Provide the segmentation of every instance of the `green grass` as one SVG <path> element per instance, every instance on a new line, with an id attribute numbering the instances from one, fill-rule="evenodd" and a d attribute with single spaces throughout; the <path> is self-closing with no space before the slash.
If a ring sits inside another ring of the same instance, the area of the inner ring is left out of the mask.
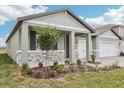
<path id="1" fill-rule="evenodd" d="M 0 48 L 0 53 L 5 53 L 6 51 L 6 49 L 4 48 Z"/>
<path id="2" fill-rule="evenodd" d="M 58 79 L 42 80 L 41 78 L 41 80 L 30 78 L 26 78 L 21 76 L 20 71 L 20 70 L 19 66 L 10 59 L 7 55 L 8 54 L 3 53 L 1 54 L 0 55 L 0 87 L 91 87 L 89 88 L 94 87 L 124 87 L 124 68 L 119 69 L 107 72 L 98 72 L 76 73 L 72 73 L 68 74 L 63 78 Z"/>

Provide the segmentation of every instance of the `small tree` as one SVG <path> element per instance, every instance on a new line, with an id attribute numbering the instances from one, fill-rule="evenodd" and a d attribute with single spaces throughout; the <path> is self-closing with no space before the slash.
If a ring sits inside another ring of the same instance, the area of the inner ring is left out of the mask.
<path id="1" fill-rule="evenodd" d="M 53 50 L 53 48 L 57 42 L 58 38 L 59 40 L 60 34 L 60 30 L 59 32 L 56 28 L 44 27 L 37 26 L 33 27 L 33 30 L 37 32 L 39 35 L 37 42 L 38 40 L 38 44 L 41 50 L 45 50 L 46 52 L 46 71 L 47 73 L 47 69 L 48 57 L 48 52 L 51 50 Z"/>
<path id="2" fill-rule="evenodd" d="M 94 52 L 89 56 L 91 56 L 92 62 L 95 63 L 96 55 L 96 53 Z"/>

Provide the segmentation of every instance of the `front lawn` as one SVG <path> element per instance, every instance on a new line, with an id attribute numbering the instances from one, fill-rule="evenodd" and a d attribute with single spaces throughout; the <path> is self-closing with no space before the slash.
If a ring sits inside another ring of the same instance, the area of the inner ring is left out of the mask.
<path id="1" fill-rule="evenodd" d="M 0 48 L 0 53 L 5 53 L 6 51 L 6 49 L 4 48 Z"/>
<path id="2" fill-rule="evenodd" d="M 80 88 L 87 87 L 91 87 L 89 88 L 96 87 L 124 87 L 124 68 L 121 68 L 116 70 L 101 72 L 93 72 L 71 73 L 67 74 L 66 76 L 58 79 L 40 79 L 28 78 L 21 76 L 20 71 L 20 70 L 19 66 L 10 59 L 7 55 L 8 54 L 3 53 L 1 54 L 0 55 L 0 87 L 67 87 L 65 88 L 72 87 L 82 87 Z"/>

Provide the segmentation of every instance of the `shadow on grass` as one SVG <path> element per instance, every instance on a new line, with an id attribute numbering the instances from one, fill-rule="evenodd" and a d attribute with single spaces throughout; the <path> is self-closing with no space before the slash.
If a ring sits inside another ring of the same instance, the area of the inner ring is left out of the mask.
<path id="1" fill-rule="evenodd" d="M 0 56 L 0 65 L 7 64 L 15 64 L 15 62 L 5 53 L 1 53 Z"/>

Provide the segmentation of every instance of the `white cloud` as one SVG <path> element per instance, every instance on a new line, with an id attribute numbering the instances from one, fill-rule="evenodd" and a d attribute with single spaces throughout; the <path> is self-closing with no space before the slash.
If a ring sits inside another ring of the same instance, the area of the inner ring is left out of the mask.
<path id="1" fill-rule="evenodd" d="M 27 15 L 36 13 L 43 12 L 47 11 L 48 7 L 46 6 L 38 5 L 40 6 L 26 6 L 17 5 L 13 6 L 0 6 L 0 25 L 4 25 L 5 23 L 9 21 L 14 20 L 18 17 L 24 16 Z M 5 47 L 6 46 L 5 41 L 8 35 L 4 36 L 6 37 L 0 37 L 0 47 Z"/>
<path id="2" fill-rule="evenodd" d="M 101 26 L 107 24 L 119 24 L 124 25 L 124 6 L 122 6 L 116 9 L 107 9 L 109 10 L 102 15 L 97 17 L 91 18 L 87 18 L 84 20 L 92 26 L 95 27 Z"/>
<path id="3" fill-rule="evenodd" d="M 8 36 L 7 34 L 5 37 L 0 37 L 0 48 L 3 47 L 7 46 L 6 45 L 6 43 L 5 42 Z"/>
<path id="4" fill-rule="evenodd" d="M 40 6 L 30 6 L 32 5 L 28 6 L 17 5 L 13 6 L 0 6 L 0 25 L 2 25 L 6 23 L 6 22 L 17 18 L 18 17 L 19 17 L 27 15 L 36 13 L 43 12 L 47 11 L 48 7 L 46 6 L 38 5 Z"/>

